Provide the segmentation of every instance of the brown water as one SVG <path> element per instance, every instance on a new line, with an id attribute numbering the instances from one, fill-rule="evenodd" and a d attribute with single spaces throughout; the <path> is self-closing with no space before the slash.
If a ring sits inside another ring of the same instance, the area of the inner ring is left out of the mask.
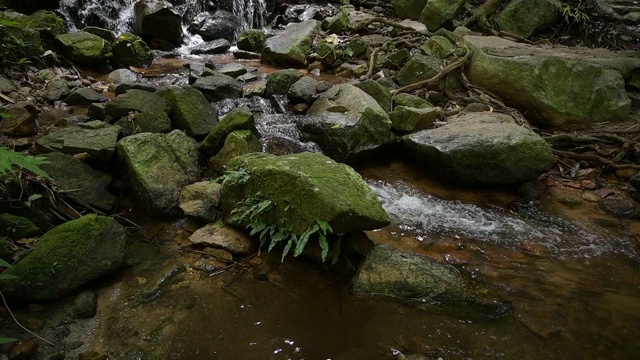
<path id="1" fill-rule="evenodd" d="M 421 354 L 434 359 L 635 359 L 640 349 L 640 283 L 638 258 L 629 244 L 640 228 L 637 221 L 623 223 L 614 231 L 591 224 L 589 220 L 604 216 L 594 208 L 571 213 L 576 219 L 569 219 L 551 199 L 544 200 L 557 214 L 511 204 L 515 197 L 510 191 L 470 190 L 445 186 L 408 165 L 392 161 L 359 169 L 382 198 L 395 224 L 385 229 L 368 233 L 375 242 L 389 243 L 451 263 L 464 274 L 487 282 L 503 300 L 511 302 L 516 311 L 503 319 L 489 320 L 464 314 L 446 313 L 434 308 L 418 309 L 411 305 L 378 298 L 356 300 L 349 296 L 348 286 L 355 263 L 342 262 L 332 268 L 301 259 L 288 258 L 281 264 L 278 254 L 257 256 L 221 273 L 196 270 L 207 257 L 184 247 L 187 231 L 197 226 L 189 223 L 145 223 L 145 230 L 136 232 L 130 258 L 137 264 L 100 291 L 100 308 L 94 341 L 86 346 L 107 354 L 121 355 L 132 349 L 144 349 L 147 359 L 365 359 L 401 358 L 401 354 Z M 400 189 L 402 201 L 395 201 L 389 189 Z M 425 219 L 435 216 L 432 221 L 415 221 L 414 217 Z"/>

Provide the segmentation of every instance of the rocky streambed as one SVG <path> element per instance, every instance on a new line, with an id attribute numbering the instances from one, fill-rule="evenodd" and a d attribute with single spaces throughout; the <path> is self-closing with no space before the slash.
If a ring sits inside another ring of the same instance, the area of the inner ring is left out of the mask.
<path id="1" fill-rule="evenodd" d="M 2 345 L 9 358 L 153 359 L 480 358 L 564 358 L 582 354 L 623 359 L 637 352 L 635 323 L 640 296 L 636 279 L 639 226 L 636 89 L 640 61 L 636 52 L 556 46 L 528 41 L 562 19 L 563 9 L 557 1 L 543 2 L 543 11 L 522 0 L 507 2 L 492 13 L 502 30 L 491 33 L 484 23 L 466 17 L 480 15 L 487 5 L 429 0 L 358 6 L 292 6 L 271 22 L 278 30 L 268 36 L 256 29 L 240 33 L 232 50 L 226 27 L 208 43 L 189 47 L 194 57 L 165 52 L 181 41 L 175 31 L 118 35 L 94 26 L 72 33 L 55 13 L 43 11 L 26 16 L 4 11 L 0 30 L 39 36 L 25 55 L 35 66 L 25 66 L 11 58 L 0 81 L 2 145 L 40 158 L 4 154 L 15 171 L 3 170 L 2 258 L 15 266 L 5 272 L 0 289 L 12 301 L 2 316 L 3 337 L 31 337 L 12 321 L 12 308 L 24 325 L 47 338 Z M 168 3 L 143 13 L 151 17 L 176 13 Z M 518 27 L 517 14 L 541 14 L 536 23 Z"/>

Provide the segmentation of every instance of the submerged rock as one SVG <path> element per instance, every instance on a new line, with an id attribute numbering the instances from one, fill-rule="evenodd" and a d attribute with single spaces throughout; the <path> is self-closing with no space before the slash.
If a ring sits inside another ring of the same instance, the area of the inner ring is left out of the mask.
<path id="1" fill-rule="evenodd" d="M 300 236 L 318 221 L 327 221 L 336 234 L 354 231 L 376 229 L 389 224 L 389 219 L 373 192 L 359 174 L 349 167 L 335 162 L 320 153 L 307 153 L 279 156 L 257 153 L 237 157 L 227 164 L 228 170 L 247 175 L 223 182 L 222 192 L 222 209 L 229 223 L 243 227 L 260 222 L 287 229 Z M 267 206 L 264 210 L 251 217 L 246 213 L 248 205 L 255 201 L 266 201 Z"/>
<path id="2" fill-rule="evenodd" d="M 431 258 L 411 252 L 398 250 L 388 245 L 377 244 L 371 250 L 361 265 L 352 283 L 352 292 L 357 295 L 382 295 L 405 300 L 417 301 L 421 304 L 436 305 L 453 310 L 462 310 L 479 315 L 491 317 L 501 317 L 511 312 L 511 306 L 486 297 L 486 289 L 469 283 L 453 266 L 440 263 Z"/>
<path id="3" fill-rule="evenodd" d="M 9 296 L 29 301 L 54 301 L 89 282 L 118 269 L 124 261 L 126 235 L 124 227 L 112 218 L 108 217 L 92 215 L 87 215 L 80 218 L 58 226 L 49 231 L 41 237 L 32 251 L 7 272 L 18 279 L 6 280 L 2 283 L 2 291 Z"/>
<path id="4" fill-rule="evenodd" d="M 196 182 L 199 176 L 198 155 L 194 142 L 179 130 L 175 130 L 168 134 L 161 134 L 143 133 L 127 137 L 119 141 L 117 146 L 119 156 L 122 162 L 122 170 L 126 175 L 125 179 L 130 187 L 132 194 L 146 210 L 158 215 L 174 215 L 180 212 L 178 208 L 180 191 L 184 186 Z"/>
<path id="5" fill-rule="evenodd" d="M 120 129 L 118 126 L 110 125 L 102 121 L 96 120 L 65 128 L 52 132 L 42 137 L 36 141 L 36 146 L 42 150 L 57 151 L 71 155 L 81 153 L 87 153 L 91 158 L 107 162 L 112 158 L 114 152 Z"/>
<path id="6" fill-rule="evenodd" d="M 415 158 L 418 162 L 434 170 L 440 175 L 464 183 L 477 183 L 493 185 L 516 184 L 535 178 L 550 168 L 555 163 L 550 145 L 531 130 L 518 126 L 510 116 L 502 114 L 469 113 L 461 116 L 454 122 L 435 129 L 422 131 L 403 137 L 402 142 L 405 146 L 407 156 Z"/>
<path id="7" fill-rule="evenodd" d="M 267 40 L 264 50 L 262 52 L 261 62 L 269 65 L 284 66 L 301 67 L 305 65 L 306 61 L 306 54 L 310 51 L 313 40 L 313 37 L 320 27 L 320 23 L 316 20 L 308 20 L 303 22 L 290 24 L 282 31 Z"/>

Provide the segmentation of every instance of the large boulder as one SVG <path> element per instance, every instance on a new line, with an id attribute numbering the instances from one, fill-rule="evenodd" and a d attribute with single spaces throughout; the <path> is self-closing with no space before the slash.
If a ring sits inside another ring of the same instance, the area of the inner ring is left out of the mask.
<path id="1" fill-rule="evenodd" d="M 263 50 L 266 43 L 266 36 L 264 32 L 260 30 L 251 29 L 243 32 L 238 37 L 237 41 L 237 45 L 238 49 L 243 50 L 254 52 L 260 52 Z"/>
<path id="2" fill-rule="evenodd" d="M 51 11 L 41 10 L 34 13 L 27 17 L 24 21 L 25 26 L 30 29 L 48 29 L 54 35 L 58 35 L 66 33 L 69 30 L 65 22 L 64 18 Z"/>
<path id="3" fill-rule="evenodd" d="M 365 153 L 378 148 L 391 140 L 391 122 L 385 110 L 370 96 L 355 86 L 348 84 L 343 84 L 334 87 L 320 96 L 309 109 L 307 116 L 299 121 L 298 126 L 306 138 L 319 144 L 323 151 L 329 156 L 338 161 L 350 160 Z"/>
<path id="4" fill-rule="evenodd" d="M 108 62 L 112 55 L 112 49 L 111 44 L 100 37 L 83 31 L 80 32 L 64 34 L 56 36 L 54 43 L 66 58 L 81 66 L 95 66 L 104 65 Z"/>
<path id="5" fill-rule="evenodd" d="M 136 33 L 154 38 L 162 39 L 175 44 L 179 43 L 182 39 L 182 21 L 181 17 L 173 8 L 172 4 L 166 1 L 157 1 L 139 1 L 134 5 L 135 21 L 135 29 Z"/>
<path id="6" fill-rule="evenodd" d="M 440 263 L 431 258 L 411 252 L 399 250 L 384 244 L 377 244 L 371 250 L 361 265 L 351 285 L 353 293 L 360 296 L 381 295 L 404 300 L 415 301 L 422 305 L 437 305 L 453 311 L 463 311 L 473 314 L 490 317 L 499 317 L 508 314 L 512 311 L 512 307 L 487 296 L 488 290 L 481 285 L 472 283 L 466 280 L 457 269 L 449 265 Z"/>
<path id="7" fill-rule="evenodd" d="M 132 89 L 120 95 L 110 102 L 105 105 L 105 114 L 111 116 L 116 119 L 127 116 L 133 112 L 168 112 L 169 108 L 164 98 L 158 94 L 136 89 Z"/>
<path id="8" fill-rule="evenodd" d="M 117 38 L 113 43 L 113 60 L 118 64 L 124 67 L 134 66 L 135 67 L 145 67 L 151 65 L 153 58 L 153 54 L 147 45 L 139 36 L 129 33 L 124 33 Z"/>
<path id="9" fill-rule="evenodd" d="M 463 5 L 465 4 L 465 0 L 428 0 L 425 5 L 420 14 L 419 21 L 425 25 L 429 31 L 433 32 L 450 24 L 462 9 Z"/>
<path id="10" fill-rule="evenodd" d="M 415 20 L 419 19 L 420 15 L 426 4 L 428 0 L 391 0 L 395 12 L 398 17 L 402 19 L 407 19 L 407 18 Z"/>
<path id="11" fill-rule="evenodd" d="M 270 65 L 282 66 L 303 67 L 306 63 L 306 54 L 310 51 L 313 41 L 313 37 L 320 27 L 320 23 L 316 20 L 308 20 L 303 22 L 289 24 L 286 28 L 267 40 L 264 50 L 262 51 L 261 62 Z"/>
<path id="12" fill-rule="evenodd" d="M 124 138 L 118 142 L 117 148 L 125 178 L 132 194 L 148 212 L 162 216 L 170 216 L 179 214 L 178 208 L 180 191 L 184 186 L 196 182 L 199 176 L 198 155 L 195 143 L 182 132 L 177 129 L 168 134 L 142 133 Z"/>
<path id="13" fill-rule="evenodd" d="M 551 27 L 561 20 L 563 11 L 563 4 L 558 0 L 539 0 L 535 1 L 525 0 L 515 0 L 510 2 L 500 13 L 496 18 L 496 22 L 501 30 L 527 38 L 539 31 Z"/>
<path id="14" fill-rule="evenodd" d="M 283 70 L 278 70 L 272 73 L 269 77 L 266 84 L 265 94 L 268 96 L 273 95 L 279 95 L 286 94 L 289 90 L 293 84 L 303 77 L 303 73 L 294 69 L 281 69 Z"/>
<path id="15" fill-rule="evenodd" d="M 33 251 L 22 259 L 11 269 L 7 273 L 16 276 L 16 279 L 6 280 L 2 283 L 4 294 L 31 302 L 56 300 L 89 282 L 119 269 L 124 260 L 126 240 L 125 228 L 112 218 L 108 217 L 92 215 L 87 215 L 80 218 L 55 227 L 41 237 L 37 243 Z"/>
<path id="16" fill-rule="evenodd" d="M 203 93 L 209 101 L 217 101 L 229 98 L 233 99 L 242 97 L 242 93 L 243 89 L 241 84 L 235 79 L 233 77 L 216 72 L 215 71 L 212 75 L 199 78 L 196 81 L 192 86 Z"/>
<path id="17" fill-rule="evenodd" d="M 551 148 L 547 142 L 532 131 L 517 125 L 510 116 L 497 113 L 469 113 L 459 117 L 456 121 L 435 129 L 421 131 L 401 138 L 408 156 L 416 158 L 418 162 L 434 170 L 441 175 L 462 183 L 476 183 L 492 185 L 518 184 L 535 178 L 550 168 L 555 163 Z"/>
<path id="18" fill-rule="evenodd" d="M 538 126 L 556 126 L 566 124 L 584 124 L 625 119 L 629 112 L 631 103 L 626 93 L 624 77 L 637 72 L 640 68 L 640 59 L 603 50 L 573 49 L 561 47 L 538 47 L 517 43 L 497 37 L 465 36 L 462 41 L 474 51 L 468 70 L 468 77 L 471 82 L 499 96 L 507 103 L 526 113 L 528 119 Z"/>
<path id="19" fill-rule="evenodd" d="M 226 114 L 220 121 L 211 131 L 206 137 L 200 146 L 199 151 L 208 156 L 214 155 L 220 151 L 223 147 L 227 136 L 233 132 L 240 130 L 249 130 L 255 135 L 260 137 L 255 125 L 255 119 L 251 111 L 243 107 L 239 107 Z"/>
<path id="20" fill-rule="evenodd" d="M 219 39 L 225 39 L 229 41 L 235 41 L 235 33 L 239 26 L 237 18 L 230 12 L 222 10 L 219 10 L 214 12 L 204 12 L 197 15 L 189 26 L 187 30 L 193 34 L 197 34 L 201 36 L 203 40 L 208 41 Z"/>
<path id="21" fill-rule="evenodd" d="M 226 165 L 230 160 L 238 156 L 250 153 L 262 151 L 262 144 L 258 135 L 250 130 L 239 130 L 231 133 L 226 137 L 223 147 L 215 156 L 210 159 L 209 164 L 211 169 L 219 173 L 223 173 Z"/>
<path id="22" fill-rule="evenodd" d="M 57 151 L 71 155 L 82 153 L 86 153 L 93 159 L 107 162 L 112 158 L 120 130 L 118 126 L 110 125 L 102 121 L 96 120 L 60 129 L 50 133 L 42 137 L 36 141 L 36 147 L 43 151 Z"/>
<path id="23" fill-rule="evenodd" d="M 200 139 L 204 138 L 213 128 L 218 122 L 218 116 L 217 112 L 202 93 L 194 88 L 189 87 L 185 88 L 168 88 L 161 93 L 167 101 L 170 107 L 170 115 L 174 128 L 182 130 L 188 135 L 195 138 Z"/>
<path id="24" fill-rule="evenodd" d="M 397 78 L 398 82 L 401 86 L 405 86 L 414 83 L 432 78 L 439 73 L 442 67 L 443 61 L 433 56 L 418 55 L 411 58 L 397 74 Z"/>
<path id="25" fill-rule="evenodd" d="M 259 223 L 270 224 L 287 230 L 294 234 L 301 235 L 319 221 L 326 221 L 336 234 L 355 231 L 376 229 L 389 224 L 389 219 L 373 192 L 359 174 L 349 167 L 335 162 L 320 153 L 304 153 L 280 156 L 258 153 L 253 153 L 236 157 L 227 164 L 228 170 L 246 175 L 236 180 L 232 179 L 223 182 L 222 195 L 222 210 L 230 223 L 241 226 L 254 226 Z M 264 201 L 268 208 L 253 215 L 246 213 L 247 206 L 256 200 Z"/>

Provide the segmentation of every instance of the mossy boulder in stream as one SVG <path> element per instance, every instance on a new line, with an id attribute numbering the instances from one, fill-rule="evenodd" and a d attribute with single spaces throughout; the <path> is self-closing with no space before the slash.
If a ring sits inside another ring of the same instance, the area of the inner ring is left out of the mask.
<path id="1" fill-rule="evenodd" d="M 168 113 L 169 107 L 163 97 L 157 94 L 142 90 L 135 89 L 131 89 L 126 92 L 118 96 L 105 105 L 105 114 L 113 117 L 117 119 L 128 116 L 130 113 L 135 112 L 141 113 L 146 112 L 155 112 L 162 111 Z"/>
<path id="2" fill-rule="evenodd" d="M 112 48 L 111 44 L 102 38 L 87 32 L 78 32 L 74 33 L 69 33 L 56 36 L 54 44 L 62 53 L 65 57 L 80 66 L 97 66 L 107 64 L 112 55 Z"/>
<path id="3" fill-rule="evenodd" d="M 435 129 L 422 131 L 403 137 L 402 141 L 405 146 L 406 156 L 414 158 L 420 163 L 434 170 L 440 175 L 462 183 L 477 183 L 491 185 L 518 184 L 535 178 L 550 168 L 555 163 L 551 148 L 547 142 L 531 130 L 517 125 L 510 116 L 497 113 L 469 113 L 461 116 L 456 121 Z"/>
<path id="4" fill-rule="evenodd" d="M 463 311 L 482 316 L 493 317 L 500 317 L 512 312 L 512 307 L 487 296 L 488 289 L 471 283 L 463 278 L 459 271 L 450 265 L 440 263 L 431 258 L 411 252 L 398 250 L 388 245 L 377 244 L 371 250 L 361 265 L 352 283 L 352 290 L 355 295 L 382 295 L 404 300 L 416 301 L 421 305 L 437 305 L 449 310 Z"/>
<path id="5" fill-rule="evenodd" d="M 256 52 L 260 52 L 264 49 L 266 42 L 266 34 L 261 30 L 251 29 L 241 33 L 237 40 L 237 45 L 238 49 L 247 51 Z"/>
<path id="6" fill-rule="evenodd" d="M 206 155 L 213 155 L 217 153 L 221 150 L 228 135 L 237 130 L 249 130 L 259 137 L 259 134 L 255 126 L 255 120 L 253 114 L 246 108 L 241 107 L 233 110 L 223 117 L 217 125 L 210 132 L 200 146 L 199 151 Z"/>
<path id="7" fill-rule="evenodd" d="M 346 165 L 340 164 L 319 153 L 304 153 L 280 156 L 258 153 L 253 153 L 236 157 L 227 164 L 228 174 L 242 174 L 223 182 L 222 195 L 222 210 L 231 224 L 241 226 L 255 226 L 259 222 L 290 230 L 294 234 L 302 234 L 319 221 L 328 222 L 336 234 L 355 231 L 375 229 L 389 225 L 389 218 L 373 192 L 359 174 Z M 244 206 L 257 199 L 269 202 L 269 207 L 255 217 L 245 216 Z"/>
<path id="8" fill-rule="evenodd" d="M 153 58 L 153 54 L 147 45 L 139 36 L 129 33 L 124 33 L 117 38 L 113 43 L 113 60 L 118 64 L 124 67 L 134 66 L 135 67 L 145 67 L 151 65 Z"/>
<path id="9" fill-rule="evenodd" d="M 202 92 L 194 88 L 189 87 L 183 88 L 170 87 L 158 92 L 167 100 L 170 107 L 170 115 L 174 128 L 185 131 L 187 135 L 191 136 L 197 139 L 202 139 L 209 133 L 218 122 L 218 116 L 217 112 L 211 105 Z"/>
<path id="10" fill-rule="evenodd" d="M 348 84 L 343 84 L 334 87 L 320 96 L 309 109 L 308 115 L 297 123 L 306 138 L 319 144 L 323 151 L 328 155 L 338 161 L 351 160 L 373 150 L 377 149 L 391 140 L 391 121 L 383 108 L 369 95 L 355 86 Z"/>
<path id="11" fill-rule="evenodd" d="M 11 269 L 7 273 L 16 276 L 18 279 L 8 280 L 2 283 L 2 291 L 9 296 L 29 301 L 54 301 L 89 282 L 118 269 L 124 261 L 126 235 L 124 227 L 112 218 L 108 217 L 92 215 L 87 215 L 80 218 L 58 226 L 49 231 L 40 238 L 33 251 L 21 260 Z"/>
<path id="12" fill-rule="evenodd" d="M 269 65 L 301 67 L 305 65 L 306 61 L 306 54 L 310 51 L 313 41 L 313 37 L 320 27 L 320 23 L 316 20 L 309 20 L 299 23 L 291 23 L 286 28 L 267 40 L 265 47 L 261 55 L 261 62 Z"/>
<path id="13" fill-rule="evenodd" d="M 40 10 L 32 14 L 23 20 L 27 28 L 34 29 L 49 29 L 53 35 L 60 35 L 66 33 L 68 29 L 64 19 L 55 13 L 51 11 L 44 10 Z"/>
<path id="14" fill-rule="evenodd" d="M 243 92 L 243 88 L 240 82 L 239 82 L 234 78 L 230 76 L 216 72 L 210 75 L 198 78 L 192 86 L 203 93 L 209 101 L 217 101 L 229 98 L 233 99 L 242 97 Z"/>
<path id="15" fill-rule="evenodd" d="M 122 164 L 121 168 L 125 174 L 125 180 L 130 187 L 131 192 L 145 209 L 154 214 L 168 216 L 179 214 L 178 206 L 180 190 L 185 186 L 198 180 L 199 174 L 197 150 L 194 141 L 177 129 L 168 134 L 143 133 L 126 137 L 118 142 L 117 149 Z"/>

